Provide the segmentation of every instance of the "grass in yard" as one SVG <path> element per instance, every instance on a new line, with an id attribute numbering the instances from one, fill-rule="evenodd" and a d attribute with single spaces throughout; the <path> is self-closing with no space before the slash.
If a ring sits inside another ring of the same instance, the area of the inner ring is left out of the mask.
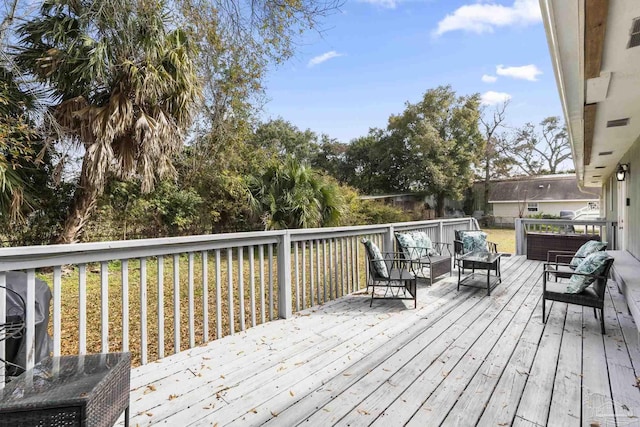
<path id="1" fill-rule="evenodd" d="M 497 244 L 499 252 L 511 253 L 515 254 L 516 250 L 516 244 L 515 229 L 507 229 L 497 228 L 493 229 L 489 228 L 482 228 L 488 235 L 487 240 L 488 240 Z"/>

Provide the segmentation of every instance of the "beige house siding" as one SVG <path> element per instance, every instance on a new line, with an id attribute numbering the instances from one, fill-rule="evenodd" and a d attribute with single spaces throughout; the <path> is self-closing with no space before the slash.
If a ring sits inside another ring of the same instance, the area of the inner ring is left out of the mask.
<path id="1" fill-rule="evenodd" d="M 529 212 L 525 206 L 523 213 L 524 217 L 531 215 L 540 214 L 540 213 L 559 216 L 561 210 L 571 210 L 575 211 L 588 206 L 588 201 L 537 201 L 533 200 L 525 203 L 538 203 L 538 212 Z M 493 213 L 496 223 L 501 224 L 513 224 L 515 219 L 519 217 L 519 206 L 525 202 L 493 202 Z"/>

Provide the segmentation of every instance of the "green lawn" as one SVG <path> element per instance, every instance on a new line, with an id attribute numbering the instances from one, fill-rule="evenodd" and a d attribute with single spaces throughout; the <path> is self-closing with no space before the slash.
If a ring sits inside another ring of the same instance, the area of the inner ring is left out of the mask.
<path id="1" fill-rule="evenodd" d="M 511 253 L 515 254 L 516 250 L 515 237 L 515 229 L 498 229 L 482 228 L 488 235 L 488 240 L 496 243 L 498 247 L 498 251 L 501 252 Z"/>

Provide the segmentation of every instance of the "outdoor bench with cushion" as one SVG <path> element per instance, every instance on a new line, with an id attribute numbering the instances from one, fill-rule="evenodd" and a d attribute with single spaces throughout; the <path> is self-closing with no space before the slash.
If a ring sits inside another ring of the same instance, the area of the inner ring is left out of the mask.
<path id="1" fill-rule="evenodd" d="M 440 242 L 432 242 L 425 231 L 413 231 L 411 232 L 395 233 L 396 241 L 401 254 L 406 259 L 411 261 L 411 272 L 418 278 L 429 279 L 429 284 L 432 285 L 434 279 L 447 273 L 451 274 L 451 253 L 449 244 Z"/>
<path id="2" fill-rule="evenodd" d="M 608 278 L 614 259 L 605 252 L 601 251 L 596 251 L 585 257 L 573 271 L 567 282 L 557 282 L 557 274 L 559 267 L 568 267 L 570 264 L 562 264 L 555 262 L 544 264 L 543 279 L 543 299 L 542 304 L 543 320 L 546 324 L 546 311 L 545 302 L 548 300 L 580 305 L 593 308 L 597 319 L 597 308 L 600 312 L 601 333 L 605 333 L 603 309 L 604 305 L 604 299 Z M 549 280 L 551 275 L 556 277 L 555 283 Z"/>
<path id="3" fill-rule="evenodd" d="M 367 290 L 372 287 L 371 307 L 374 299 L 412 299 L 414 302 L 414 308 L 417 307 L 417 279 L 411 271 L 411 261 L 404 258 L 401 253 L 391 252 L 381 252 L 377 245 L 369 239 L 363 239 L 362 242 L 365 247 L 368 267 L 367 284 Z M 386 290 L 382 296 L 376 296 L 376 287 L 382 287 Z"/>

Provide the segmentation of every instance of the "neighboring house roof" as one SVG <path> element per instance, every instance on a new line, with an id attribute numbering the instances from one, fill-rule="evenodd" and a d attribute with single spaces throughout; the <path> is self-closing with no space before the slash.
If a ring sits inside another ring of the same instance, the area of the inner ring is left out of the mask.
<path id="1" fill-rule="evenodd" d="M 519 202 L 528 201 L 545 201 L 549 202 L 556 201 L 592 201 L 599 200 L 601 188 L 588 188 L 588 191 L 579 190 L 577 179 L 575 175 L 546 175 L 544 176 L 524 177 L 492 182 L 490 190 L 489 203 Z"/>

